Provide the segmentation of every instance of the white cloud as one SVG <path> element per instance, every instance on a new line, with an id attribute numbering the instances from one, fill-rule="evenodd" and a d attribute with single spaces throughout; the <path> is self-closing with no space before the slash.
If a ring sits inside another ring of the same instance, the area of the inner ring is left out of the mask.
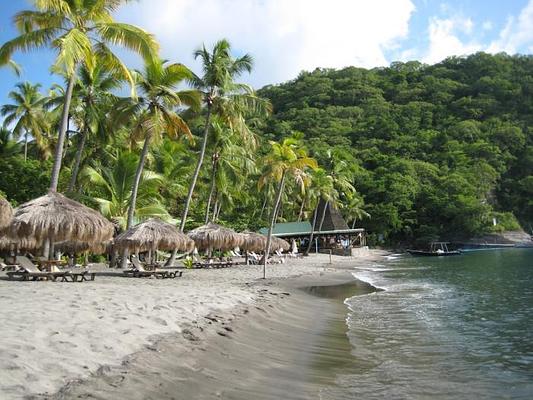
<path id="1" fill-rule="evenodd" d="M 155 34 L 162 45 L 162 57 L 194 66 L 191 56 L 192 51 L 202 43 L 209 45 L 221 38 L 228 38 L 236 51 L 249 52 L 255 57 L 256 65 L 252 79 L 256 86 L 292 79 L 302 70 L 312 70 L 318 67 L 341 67 L 352 65 L 371 67 L 389 64 L 383 52 L 392 49 L 408 34 L 409 19 L 415 8 L 411 0 L 290 0 L 152 0 L 132 4 L 122 9 L 116 18 L 136 24 Z"/>
<path id="2" fill-rule="evenodd" d="M 455 55 L 458 56 L 473 53 L 482 49 L 481 45 L 473 41 L 463 42 L 459 36 L 460 32 L 468 34 L 472 32 L 473 24 L 471 18 L 455 17 L 445 19 L 431 18 L 429 25 L 429 46 L 426 54 L 423 58 L 424 62 L 432 64 L 440 61 L 449 56 Z"/>
<path id="3" fill-rule="evenodd" d="M 483 22 L 482 26 L 483 30 L 488 31 L 492 30 L 493 29 L 493 25 L 492 21 L 488 20 L 487 20 Z"/>
<path id="4" fill-rule="evenodd" d="M 500 33 L 498 39 L 494 40 L 489 46 L 487 50 L 492 53 L 495 53 L 504 51 L 511 54 L 518 52 L 524 46 L 530 46 L 533 41 L 533 0 L 530 0 L 528 4 L 522 10 L 517 18 L 511 16 L 507 21 L 507 23 Z"/>

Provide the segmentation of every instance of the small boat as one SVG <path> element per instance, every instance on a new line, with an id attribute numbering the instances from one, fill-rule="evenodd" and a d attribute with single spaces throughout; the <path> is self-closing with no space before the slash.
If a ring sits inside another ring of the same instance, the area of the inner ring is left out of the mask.
<path id="1" fill-rule="evenodd" d="M 431 242 L 429 251 L 419 250 L 407 250 L 408 253 L 415 256 L 449 256 L 458 255 L 462 254 L 461 251 L 455 250 L 449 250 L 447 246 L 448 242 Z"/>

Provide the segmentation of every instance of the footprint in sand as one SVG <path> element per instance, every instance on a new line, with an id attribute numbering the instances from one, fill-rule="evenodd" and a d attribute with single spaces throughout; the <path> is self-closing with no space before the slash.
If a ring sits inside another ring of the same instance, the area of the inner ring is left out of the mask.
<path id="1" fill-rule="evenodd" d="M 159 324 L 164 326 L 168 326 L 168 324 L 164 319 L 156 317 L 151 317 L 150 319 L 155 322 Z"/>

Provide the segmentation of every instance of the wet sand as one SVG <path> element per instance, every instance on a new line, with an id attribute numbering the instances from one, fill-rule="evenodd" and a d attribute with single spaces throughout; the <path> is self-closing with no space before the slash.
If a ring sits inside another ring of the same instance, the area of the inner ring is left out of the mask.
<path id="1" fill-rule="evenodd" d="M 350 273 L 330 273 L 314 277 L 305 276 L 284 281 L 270 281 L 268 289 L 262 289 L 255 304 L 236 309 L 230 317 L 210 315 L 184 334 L 163 339 L 151 350 L 138 353 L 117 368 L 111 368 L 85 381 L 65 387 L 54 399 L 86 398 L 99 399 L 112 399 L 116 398 L 139 399 L 297 399 L 319 398 L 321 392 L 334 382 L 336 371 L 346 371 L 346 366 L 352 364 L 351 347 L 345 332 L 346 309 L 343 300 L 354 295 L 372 293 L 376 288 L 354 279 Z"/>
<path id="2" fill-rule="evenodd" d="M 245 398 L 248 389 L 261 398 L 272 398 L 289 387 L 301 386 L 301 393 L 315 393 L 329 375 L 324 367 L 315 375 L 309 367 L 327 365 L 326 358 L 315 357 L 321 348 L 344 347 L 335 338 L 339 331 L 346 346 L 344 318 L 346 310 L 341 300 L 315 297 L 325 289 L 310 288 L 305 293 L 299 287 L 338 284 L 352 279 L 350 274 L 338 272 L 357 264 L 364 265 L 383 257 L 381 252 L 372 252 L 357 258 L 333 257 L 333 264 L 329 264 L 329 255 L 317 255 L 267 267 L 267 280 L 257 279 L 262 275 L 260 266 L 242 266 L 218 270 L 186 270 L 183 277 L 173 280 L 138 279 L 99 275 L 94 282 L 80 283 L 38 282 L 11 282 L 0 279 L 0 318 L 3 322 L 0 350 L 0 399 L 94 398 L 105 399 L 128 398 L 213 398 L 224 393 L 223 398 Z M 335 345 L 319 342 L 333 336 Z"/>

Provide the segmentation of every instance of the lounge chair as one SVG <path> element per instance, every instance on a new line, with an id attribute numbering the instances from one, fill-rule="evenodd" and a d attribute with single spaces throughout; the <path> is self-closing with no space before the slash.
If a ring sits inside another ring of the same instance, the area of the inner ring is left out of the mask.
<path id="1" fill-rule="evenodd" d="M 280 259 L 280 263 L 285 263 L 286 259 L 286 257 L 281 250 L 276 250 L 275 253 L 279 258 Z"/>
<path id="2" fill-rule="evenodd" d="M 135 277 L 150 277 L 154 276 L 161 279 L 168 278 L 182 277 L 182 271 L 176 272 L 169 271 L 165 270 L 158 270 L 158 269 L 151 271 L 145 269 L 144 267 L 136 257 L 132 257 L 131 261 L 133 266 L 131 269 L 125 270 L 123 272 L 125 275 Z"/>
<path id="3" fill-rule="evenodd" d="M 54 272 L 40 271 L 36 265 L 28 258 L 24 256 L 17 256 L 16 261 L 19 266 L 19 269 L 15 271 L 11 271 L 7 272 L 8 278 L 11 279 L 17 278 L 20 280 L 28 281 L 29 280 L 38 280 L 43 278 L 54 281 L 58 278 L 62 278 L 63 281 L 65 281 L 67 276 L 71 273 L 68 271 L 60 271 Z"/>

